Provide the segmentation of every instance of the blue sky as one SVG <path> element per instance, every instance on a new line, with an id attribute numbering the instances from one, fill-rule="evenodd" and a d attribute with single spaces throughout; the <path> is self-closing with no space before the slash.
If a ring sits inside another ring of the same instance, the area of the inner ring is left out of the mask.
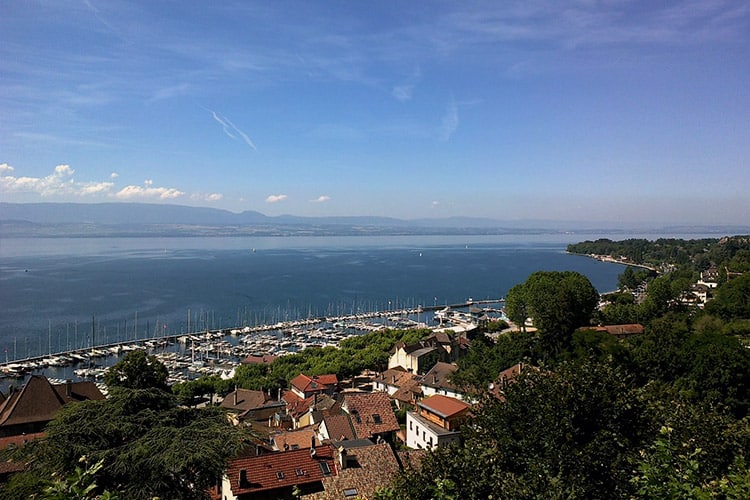
<path id="1" fill-rule="evenodd" d="M 543 219 L 718 224 L 746 224 L 750 219 L 750 9 L 748 1 L 563 1 L 545 0 L 468 2 L 338 1 L 181 1 L 27 0 L 0 3 L 0 200 L 16 202 L 65 201 L 130 201 L 208 206 L 236 211 L 255 210 L 271 215 L 379 215 L 403 218 L 481 216 L 502 219 Z"/>

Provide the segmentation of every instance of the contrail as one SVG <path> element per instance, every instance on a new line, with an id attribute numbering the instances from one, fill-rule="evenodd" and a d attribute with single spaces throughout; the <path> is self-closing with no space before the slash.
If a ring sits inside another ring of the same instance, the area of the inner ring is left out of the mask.
<path id="1" fill-rule="evenodd" d="M 220 115 L 214 111 L 204 108 L 211 113 L 213 118 L 221 125 L 225 134 L 231 138 L 237 140 L 236 134 L 240 136 L 248 146 L 257 151 L 256 147 L 250 138 L 240 129 L 233 124 L 227 117 Z"/>

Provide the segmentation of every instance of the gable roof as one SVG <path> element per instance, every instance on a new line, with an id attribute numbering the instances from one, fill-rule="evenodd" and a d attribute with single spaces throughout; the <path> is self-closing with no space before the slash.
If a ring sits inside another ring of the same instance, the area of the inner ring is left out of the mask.
<path id="1" fill-rule="evenodd" d="M 64 403 L 56 391 L 44 375 L 32 375 L 18 392 L 13 392 L 0 406 L 0 426 L 8 426 L 51 421 Z"/>
<path id="2" fill-rule="evenodd" d="M 457 390 L 456 386 L 449 382 L 448 377 L 449 375 L 458 369 L 458 366 L 450 363 L 441 362 L 437 362 L 424 376 L 422 380 L 422 385 L 435 388 L 440 388 L 453 390 Z"/>
<path id="3" fill-rule="evenodd" d="M 345 393 L 344 398 L 344 408 L 351 416 L 351 422 L 357 438 L 370 438 L 379 434 L 398 431 L 400 427 L 391 406 L 390 399 L 386 393 L 382 392 L 372 393 Z"/>
<path id="4" fill-rule="evenodd" d="M 243 389 L 237 389 L 227 395 L 222 401 L 220 405 L 221 407 L 240 412 L 245 412 L 251 409 L 259 408 L 265 405 L 268 400 L 266 394 L 262 391 Z"/>
<path id="5" fill-rule="evenodd" d="M 335 441 L 352 440 L 356 438 L 355 432 L 351 422 L 350 416 L 345 413 L 341 413 L 343 414 L 327 416 L 323 418 L 323 423 L 330 439 Z"/>
<path id="6" fill-rule="evenodd" d="M 464 412 L 470 408 L 470 405 L 457 399 L 442 395 L 434 395 L 416 403 L 421 407 L 443 418 L 450 418 L 458 415 Z"/>
<path id="7" fill-rule="evenodd" d="M 328 374 L 310 377 L 301 373 L 296 377 L 290 381 L 290 385 L 295 388 L 304 393 L 319 391 L 324 391 L 329 388 L 333 388 L 338 384 L 338 380 L 336 374 Z"/>
<path id="8" fill-rule="evenodd" d="M 374 379 L 377 382 L 396 387 L 400 387 L 406 383 L 418 377 L 418 376 L 410 372 L 407 372 L 402 366 L 396 366 L 398 367 L 391 368 L 377 375 Z"/>
<path id="9" fill-rule="evenodd" d="M 338 474 L 338 469 L 334 464 L 333 448 L 328 445 L 314 448 L 316 454 L 312 457 L 310 449 L 302 449 L 271 453 L 258 456 L 236 458 L 229 461 L 226 474 L 229 481 L 232 493 L 236 496 L 242 494 L 259 492 L 291 487 L 295 485 L 303 485 L 322 481 L 325 476 Z M 245 471 L 246 483 L 240 484 L 240 471 Z"/>
<path id="10" fill-rule="evenodd" d="M 316 434 L 316 430 L 313 426 L 309 426 L 302 429 L 284 432 L 278 434 L 272 438 L 275 445 L 278 450 L 308 449 L 312 447 L 313 440 Z"/>

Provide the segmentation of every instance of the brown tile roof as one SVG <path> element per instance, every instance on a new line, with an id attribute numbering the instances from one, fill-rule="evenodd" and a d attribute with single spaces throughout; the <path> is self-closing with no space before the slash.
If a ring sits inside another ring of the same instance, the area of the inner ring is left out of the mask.
<path id="1" fill-rule="evenodd" d="M 374 379 L 376 382 L 393 386 L 400 387 L 405 383 L 419 376 L 407 371 L 402 367 L 398 366 L 387 370 L 377 375 Z"/>
<path id="2" fill-rule="evenodd" d="M 88 381 L 83 381 L 79 382 L 73 382 L 53 385 L 53 387 L 59 396 L 66 404 L 70 402 L 78 402 L 88 400 L 104 400 L 105 396 L 99 389 L 94 382 Z"/>
<path id="3" fill-rule="evenodd" d="M 323 481 L 324 488 L 323 492 L 302 496 L 308 500 L 350 500 L 354 498 L 365 500 L 374 498 L 375 493 L 379 488 L 389 485 L 399 470 L 399 464 L 393 451 L 387 443 L 336 450 L 337 461 L 342 460 L 340 453 L 344 450 L 344 460 L 348 465 L 341 468 L 336 476 L 326 477 Z"/>
<path id="4" fill-rule="evenodd" d="M 281 451 L 301 449 L 308 449 L 312 447 L 313 439 L 316 435 L 317 429 L 313 426 L 309 426 L 299 430 L 283 432 L 277 435 L 272 438 L 276 448 Z"/>
<path id="5" fill-rule="evenodd" d="M 9 426 L 22 424 L 48 422 L 52 420 L 57 412 L 64 404 L 62 399 L 44 376 L 32 375 L 20 390 L 9 395 L 7 399 L 0 405 L 0 426 Z"/>
<path id="6" fill-rule="evenodd" d="M 356 438 L 355 432 L 348 414 L 344 413 L 345 414 L 333 415 L 324 417 L 323 421 L 330 440 L 335 441 L 352 440 Z"/>
<path id="7" fill-rule="evenodd" d="M 414 450 L 402 450 L 397 452 L 397 457 L 399 460 L 401 468 L 405 470 L 411 470 L 420 471 L 422 462 L 428 451 L 425 449 L 418 449 Z"/>
<path id="8" fill-rule="evenodd" d="M 427 410 L 444 418 L 449 418 L 455 416 L 464 412 L 470 408 L 470 405 L 457 399 L 442 395 L 434 395 L 419 402 L 417 405 Z"/>
<path id="9" fill-rule="evenodd" d="M 457 390 L 456 386 L 449 382 L 448 376 L 458 369 L 458 366 L 450 363 L 441 362 L 437 362 L 424 376 L 422 380 L 422 385 L 430 387 Z"/>
<path id="10" fill-rule="evenodd" d="M 240 412 L 244 412 L 248 410 L 262 407 L 269 399 L 263 391 L 243 389 L 237 389 L 227 395 L 221 402 L 220 406 L 227 409 Z"/>
<path id="11" fill-rule="evenodd" d="M 376 392 L 372 393 L 348 393 L 344 395 L 344 408 L 350 415 L 357 438 L 370 438 L 380 434 L 399 431 L 400 427 L 393 411 L 390 400 L 387 394 L 383 392 Z"/>
<path id="12" fill-rule="evenodd" d="M 410 403 L 421 397 L 423 393 L 421 386 L 421 382 L 422 378 L 418 376 L 414 376 L 413 378 L 403 385 L 395 392 L 390 397 L 406 403 Z"/>
<path id="13" fill-rule="evenodd" d="M 303 449 L 272 453 L 259 456 L 230 459 L 227 470 L 227 474 L 232 492 L 235 496 L 243 494 L 261 492 L 269 492 L 273 490 L 291 487 L 295 485 L 304 485 L 318 482 L 322 483 L 324 476 L 338 474 L 338 467 L 334 464 L 333 447 L 326 445 L 315 448 L 315 456 L 311 456 L 310 449 Z M 246 480 L 245 484 L 240 484 L 240 471 L 245 471 Z"/>

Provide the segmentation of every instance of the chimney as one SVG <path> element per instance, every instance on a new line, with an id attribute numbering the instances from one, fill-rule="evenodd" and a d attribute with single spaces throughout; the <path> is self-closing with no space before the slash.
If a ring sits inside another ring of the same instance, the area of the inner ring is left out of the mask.
<path id="1" fill-rule="evenodd" d="M 346 449 L 342 446 L 338 448 L 339 454 L 339 461 L 340 469 L 342 470 L 346 468 L 347 464 L 347 453 Z"/>
<path id="2" fill-rule="evenodd" d="M 315 439 L 315 435 L 312 435 L 311 438 L 311 448 L 313 449 L 315 448 L 315 444 L 316 440 Z"/>
<path id="3" fill-rule="evenodd" d="M 233 405 L 236 406 L 237 406 L 238 402 L 238 395 L 237 393 L 238 391 L 236 387 L 235 388 L 233 399 Z"/>
<path id="4" fill-rule="evenodd" d="M 65 381 L 66 397 L 71 398 L 72 396 L 72 382 L 69 378 Z"/>
<path id="5" fill-rule="evenodd" d="M 246 469 L 240 469 L 239 472 L 239 485 L 241 488 L 247 485 L 247 473 Z"/>
<path id="6" fill-rule="evenodd" d="M 437 375 L 435 374 L 433 374 L 433 384 L 437 384 Z"/>

